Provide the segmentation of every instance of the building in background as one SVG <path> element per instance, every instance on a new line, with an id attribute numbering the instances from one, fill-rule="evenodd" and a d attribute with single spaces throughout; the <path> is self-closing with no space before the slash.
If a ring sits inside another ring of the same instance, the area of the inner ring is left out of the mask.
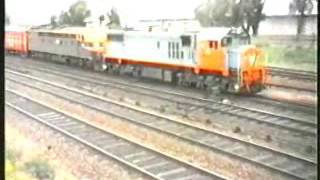
<path id="1" fill-rule="evenodd" d="M 274 15 L 270 16 L 267 16 L 264 20 L 260 22 L 258 35 L 296 35 L 297 29 L 297 27 L 298 15 Z M 306 35 L 310 36 L 313 35 L 317 35 L 317 16 L 316 14 L 312 14 L 310 15 L 306 15 L 305 20 L 305 22 L 303 30 L 302 35 Z"/>

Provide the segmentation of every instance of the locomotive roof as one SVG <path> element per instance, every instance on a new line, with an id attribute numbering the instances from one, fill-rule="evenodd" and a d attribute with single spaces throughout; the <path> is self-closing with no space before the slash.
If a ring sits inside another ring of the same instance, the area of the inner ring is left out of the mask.
<path id="1" fill-rule="evenodd" d="M 231 29 L 232 28 L 224 27 L 218 27 L 202 28 L 197 31 L 150 31 L 152 32 L 146 31 L 125 30 L 115 29 L 109 29 L 101 27 L 102 28 L 92 27 L 67 27 L 65 28 L 48 30 L 50 29 L 32 29 L 33 32 L 57 33 L 66 34 L 91 34 L 96 33 L 101 34 L 99 33 L 114 34 L 120 34 L 143 36 L 151 36 L 166 37 L 170 36 L 175 37 L 183 35 L 190 35 L 197 34 L 200 41 L 201 40 L 220 40 L 224 37 L 227 36 Z"/>
<path id="2" fill-rule="evenodd" d="M 152 32 L 146 31 L 137 31 L 131 30 L 127 31 L 123 30 L 109 30 L 108 33 L 115 34 L 132 34 L 143 35 L 147 36 L 148 34 L 152 35 L 165 36 L 172 36 L 187 35 L 198 34 L 200 39 L 217 39 L 217 40 L 221 39 L 225 36 L 230 32 L 231 28 L 227 27 L 215 27 L 211 28 L 202 28 L 197 31 L 150 31 Z"/>
<path id="3" fill-rule="evenodd" d="M 94 32 L 104 31 L 107 29 L 103 28 L 99 28 L 83 27 L 65 27 L 67 28 L 55 29 L 34 29 L 30 30 L 33 32 L 37 32 L 52 33 L 70 34 L 80 34 Z"/>
<path id="4" fill-rule="evenodd" d="M 5 31 L 6 31 L 9 32 L 7 31 L 16 32 L 24 32 L 30 29 L 30 26 L 5 26 Z"/>

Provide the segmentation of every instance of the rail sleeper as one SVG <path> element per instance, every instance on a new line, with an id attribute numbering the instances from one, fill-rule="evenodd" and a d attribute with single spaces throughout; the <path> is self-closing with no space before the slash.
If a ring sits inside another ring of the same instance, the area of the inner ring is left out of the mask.
<path id="1" fill-rule="evenodd" d="M 209 180 L 214 179 L 224 179 L 226 178 L 193 168 L 175 159 L 171 159 L 165 155 L 129 141 L 120 137 L 104 131 L 84 122 L 68 116 L 31 100 L 24 97 L 25 101 L 13 101 L 14 95 L 17 98 L 21 97 L 10 90 L 6 92 L 11 98 L 5 103 L 12 108 L 29 116 L 61 132 L 79 140 L 83 143 L 108 156 L 119 161 L 136 170 L 155 179 L 181 179 L 190 177 L 194 177 L 197 179 Z M 115 141 L 115 143 L 107 143 L 103 145 L 99 144 L 95 141 L 92 141 L 96 138 L 104 138 L 108 140 Z M 75 123 L 71 126 L 65 125 L 63 120 Z M 141 154 L 141 152 L 145 152 L 140 157 L 131 159 L 135 154 Z M 91 134 L 99 135 L 99 137 L 88 136 Z M 53 114 L 60 119 L 52 119 Z M 84 130 L 87 133 L 80 135 Z M 163 165 L 159 165 L 159 161 L 163 163 Z M 48 110 L 45 112 L 42 110 L 44 109 Z M 123 147 L 120 149 L 117 147 L 119 146 Z M 37 111 L 42 108 L 41 112 Z M 77 131 L 74 131 L 75 127 Z"/>

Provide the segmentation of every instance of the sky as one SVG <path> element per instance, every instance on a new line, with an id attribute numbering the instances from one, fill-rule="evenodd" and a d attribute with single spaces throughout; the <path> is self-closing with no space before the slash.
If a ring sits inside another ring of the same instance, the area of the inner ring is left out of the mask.
<path id="1" fill-rule="evenodd" d="M 198 5 L 207 0 L 87 0 L 88 7 L 91 11 L 93 18 L 97 17 L 102 14 L 106 14 L 111 7 L 115 7 L 118 11 L 121 21 L 123 25 L 129 25 L 133 24 L 139 20 L 146 19 L 151 19 L 194 18 L 194 10 Z M 35 25 L 46 24 L 50 22 L 50 17 L 53 15 L 59 15 L 62 10 L 67 11 L 70 6 L 78 0 L 5 0 L 5 11 L 9 14 L 12 24 L 27 25 Z M 268 15 L 280 15 L 288 13 L 288 5 L 291 0 L 267 0 L 263 11 Z"/>

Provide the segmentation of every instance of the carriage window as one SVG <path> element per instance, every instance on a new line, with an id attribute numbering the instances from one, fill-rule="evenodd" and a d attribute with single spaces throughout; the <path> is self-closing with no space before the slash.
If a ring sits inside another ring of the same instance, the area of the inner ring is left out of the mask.
<path id="1" fill-rule="evenodd" d="M 188 46 L 188 48 L 191 44 L 191 37 L 189 36 L 184 36 L 186 35 L 180 37 L 182 42 L 182 45 L 183 47 Z"/>
<path id="2" fill-rule="evenodd" d="M 181 59 L 184 59 L 184 54 L 182 50 L 181 53 Z"/>

